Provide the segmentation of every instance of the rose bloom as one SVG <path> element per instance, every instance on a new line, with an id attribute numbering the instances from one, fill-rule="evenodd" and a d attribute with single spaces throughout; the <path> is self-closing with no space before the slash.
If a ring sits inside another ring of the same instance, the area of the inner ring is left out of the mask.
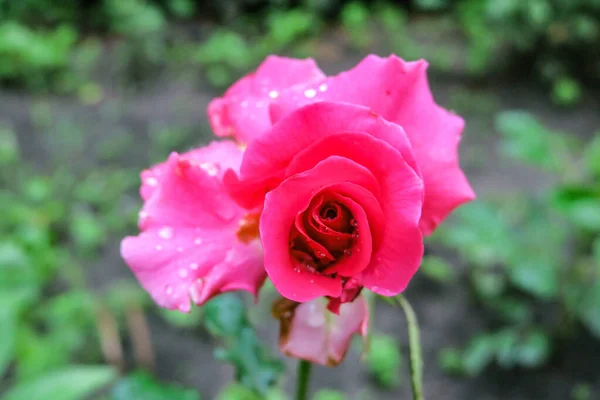
<path id="1" fill-rule="evenodd" d="M 247 209 L 261 208 L 260 229 L 266 271 L 280 293 L 289 299 L 302 303 L 325 295 L 332 300 L 330 308 L 335 311 L 340 303 L 350 301 L 365 287 L 378 294 L 392 296 L 402 292 L 420 265 L 423 252 L 422 236 L 431 233 L 454 208 L 474 198 L 474 194 L 458 164 L 457 148 L 464 125 L 463 119 L 435 104 L 427 82 L 425 61 L 406 62 L 394 56 L 383 58 L 368 56 L 352 70 L 327 78 L 311 60 L 298 60 L 270 57 L 253 73 L 243 78 L 209 106 L 209 115 L 213 128 L 218 135 L 234 137 L 248 144 L 238 174 L 227 171 L 223 179 L 233 199 Z"/>
<path id="2" fill-rule="evenodd" d="M 143 172 L 141 193 L 144 203 L 139 222 L 140 235 L 123 239 L 121 253 L 144 288 L 160 306 L 185 312 L 224 291 L 245 290 L 256 295 L 267 274 L 280 294 L 289 300 L 276 314 L 281 322 L 281 349 L 286 354 L 333 366 L 342 360 L 352 335 L 366 333 L 368 310 L 360 294 L 364 287 L 386 297 L 403 292 L 422 261 L 424 235 L 430 234 L 458 206 L 476 197 L 459 166 L 457 150 L 464 124 L 462 118 L 436 105 L 428 85 L 425 61 L 406 62 L 394 56 L 383 58 L 368 56 L 353 69 L 329 78 L 310 60 L 297 60 L 270 56 L 252 73 L 238 81 L 221 97 L 210 102 L 208 113 L 215 134 L 239 142 L 223 141 L 179 155 L 174 152 L 167 161 Z"/>

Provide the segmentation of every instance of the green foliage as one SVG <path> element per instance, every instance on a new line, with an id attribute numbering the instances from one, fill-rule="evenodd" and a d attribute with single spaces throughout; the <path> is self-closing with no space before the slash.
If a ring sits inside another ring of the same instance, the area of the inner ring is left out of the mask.
<path id="1" fill-rule="evenodd" d="M 110 399 L 113 400 L 130 400 L 134 399 L 155 400 L 200 400 L 200 396 L 195 390 L 185 389 L 178 386 L 161 383 L 148 373 L 143 371 L 137 371 L 119 380 L 112 389 Z"/>
<path id="2" fill-rule="evenodd" d="M 394 388 L 400 386 L 400 375 L 401 353 L 396 339 L 387 335 L 372 334 L 369 337 L 368 349 L 366 353 L 365 360 L 366 365 L 369 372 L 383 388 Z"/>
<path id="3" fill-rule="evenodd" d="M 344 393 L 338 391 L 325 389 L 321 389 L 323 390 L 319 390 L 313 397 L 313 400 L 344 400 L 347 398 L 344 394 Z"/>
<path id="4" fill-rule="evenodd" d="M 77 38 L 75 30 L 65 24 L 52 30 L 42 31 L 33 30 L 26 26 L 14 21 L 8 21 L 4 22 L 0 20 L 0 80 L 5 80 L 22 82 L 34 89 L 47 88 L 53 83 L 52 78 L 67 67 L 73 47 Z"/>
<path id="5" fill-rule="evenodd" d="M 3 395 L 2 400 L 43 399 L 82 400 L 108 384 L 115 379 L 116 375 L 115 371 L 111 367 L 95 366 L 73 366 L 63 369 L 54 371 L 31 380 L 24 381 L 11 389 L 7 393 Z"/>
<path id="6" fill-rule="evenodd" d="M 246 387 L 256 392 L 264 394 L 275 384 L 283 369 L 281 362 L 270 355 L 260 342 L 254 330 L 250 324 L 246 312 L 246 308 L 242 300 L 234 294 L 223 294 L 208 302 L 204 307 L 204 322 L 206 327 L 213 335 L 222 339 L 225 347 L 215 350 L 215 357 L 220 360 L 226 361 L 234 366 L 236 379 Z"/>
<path id="7" fill-rule="evenodd" d="M 420 268 L 420 272 L 424 274 L 431 279 L 437 282 L 442 283 L 448 283 L 454 281 L 456 278 L 455 273 L 451 265 L 447 261 L 442 258 L 433 256 L 424 256 Z"/>
<path id="8" fill-rule="evenodd" d="M 552 172 L 558 172 L 563 171 L 567 168 L 570 161 L 569 156 L 569 145 L 565 134 L 551 132 L 538 122 L 534 117 L 527 113 L 520 111 L 508 111 L 500 114 L 496 120 L 496 129 L 504 136 L 503 147 L 503 151 L 509 156 L 537 167 L 541 167 Z"/>
<path id="9" fill-rule="evenodd" d="M 568 141 L 564 134 L 549 131 L 530 115 L 522 112 L 504 112 L 497 118 L 497 128 L 504 136 L 502 147 L 506 155 L 525 163 L 544 169 L 554 174 L 555 184 L 544 193 L 527 197 L 503 197 L 494 202 L 479 201 L 464 207 L 455 214 L 458 220 L 439 229 L 433 239 L 457 249 L 469 267 L 469 278 L 475 294 L 481 305 L 501 323 L 493 326 L 498 330 L 473 337 L 463 351 L 449 349 L 440 354 L 440 364 L 447 372 L 477 375 L 493 361 L 503 368 L 517 367 L 540 367 L 550 355 L 556 335 L 563 337 L 575 334 L 577 325 L 582 325 L 600 339 L 600 272 L 596 247 L 600 240 L 600 187 L 596 178 L 595 164 L 590 155 L 596 152 L 596 137 L 588 146 Z"/>
<path id="10" fill-rule="evenodd" d="M 369 25 L 370 15 L 369 9 L 362 2 L 354 1 L 356 2 L 351 2 L 344 6 L 340 16 L 342 24 L 352 44 L 359 49 L 365 49 L 369 44 L 371 40 L 371 30 Z"/>

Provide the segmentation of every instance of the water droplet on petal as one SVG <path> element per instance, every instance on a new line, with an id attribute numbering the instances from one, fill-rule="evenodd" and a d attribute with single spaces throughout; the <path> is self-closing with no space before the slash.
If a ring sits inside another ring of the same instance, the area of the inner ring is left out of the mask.
<path id="1" fill-rule="evenodd" d="M 350 256 L 352 254 L 352 250 L 350 249 L 345 249 L 343 252 L 345 256 Z"/>
<path id="2" fill-rule="evenodd" d="M 153 187 L 158 185 L 158 180 L 154 177 L 148 177 L 147 179 L 146 177 L 145 183 L 150 186 Z"/>
<path id="3" fill-rule="evenodd" d="M 294 270 L 296 273 L 300 273 L 301 271 L 302 270 L 298 267 L 295 267 Z"/>
<path id="4" fill-rule="evenodd" d="M 350 221 L 350 225 L 354 226 L 355 228 L 358 224 L 358 223 L 355 219 L 351 219 Z"/>
<path id="5" fill-rule="evenodd" d="M 179 270 L 179 276 L 182 278 L 187 278 L 188 274 L 188 270 L 183 268 Z"/>
<path id="6" fill-rule="evenodd" d="M 167 285 L 165 289 L 165 293 L 168 295 L 172 295 L 173 294 L 173 290 L 172 286 L 168 285 Z"/>
<path id="7" fill-rule="evenodd" d="M 202 279 L 197 279 L 197 280 L 191 283 L 188 290 L 190 297 L 194 303 L 199 303 L 201 299 L 201 295 L 204 284 L 204 280 Z"/>
<path id="8" fill-rule="evenodd" d="M 156 245 L 156 249 L 157 251 L 161 251 L 163 247 L 162 245 Z"/>
<path id="9" fill-rule="evenodd" d="M 359 234 L 358 232 L 354 232 L 352 235 L 353 240 L 354 239 L 358 239 L 359 238 Z"/>
<path id="10" fill-rule="evenodd" d="M 319 89 L 321 92 L 325 92 L 327 89 L 327 84 L 324 83 L 320 85 L 319 88 Z"/>
<path id="11" fill-rule="evenodd" d="M 193 270 L 197 270 L 199 266 L 197 263 L 190 263 L 189 268 Z"/>
<path id="12" fill-rule="evenodd" d="M 321 258 L 325 257 L 325 253 L 321 251 L 319 251 L 318 253 L 317 251 L 317 255 L 320 259 Z"/>
<path id="13" fill-rule="evenodd" d="M 201 168 L 208 173 L 208 175 L 212 176 L 216 176 L 218 174 L 218 170 L 215 164 L 210 162 L 205 162 L 200 164 L 200 168 Z"/>
<path id="14" fill-rule="evenodd" d="M 139 218 L 140 219 L 142 220 L 147 218 L 148 216 L 148 212 L 144 211 L 140 211 L 138 214 Z"/>
<path id="15" fill-rule="evenodd" d="M 305 90 L 304 94 L 307 98 L 311 98 L 315 97 L 317 93 L 315 89 L 309 89 Z"/>
<path id="16" fill-rule="evenodd" d="M 201 238 L 197 238 L 194 240 L 194 244 L 196 245 L 200 245 L 202 244 L 202 240 Z"/>
<path id="17" fill-rule="evenodd" d="M 168 226 L 164 226 L 166 227 L 162 227 L 158 232 L 158 236 L 161 238 L 166 240 L 171 239 L 174 233 L 174 229 Z"/>
<path id="18" fill-rule="evenodd" d="M 272 99 L 276 99 L 279 95 L 279 93 L 275 90 L 271 90 L 269 93 L 269 97 Z"/>

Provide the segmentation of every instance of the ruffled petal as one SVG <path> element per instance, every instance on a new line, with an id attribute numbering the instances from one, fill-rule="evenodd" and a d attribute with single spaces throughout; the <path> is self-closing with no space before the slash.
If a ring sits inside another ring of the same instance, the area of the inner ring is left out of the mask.
<path id="1" fill-rule="evenodd" d="M 340 101 L 368 107 L 387 120 L 402 125 L 410 141 L 425 184 L 425 198 L 421 226 L 425 235 L 431 233 L 444 218 L 455 208 L 464 203 L 474 199 L 475 195 L 459 166 L 457 149 L 464 126 L 463 118 L 437 105 L 430 90 L 426 73 L 427 63 L 423 60 L 412 62 L 406 62 L 394 55 L 384 59 L 370 54 L 354 68 L 317 84 L 308 83 L 304 88 L 294 87 L 283 93 L 271 107 L 271 118 L 274 122 L 305 104 L 320 101 Z"/>
<path id="2" fill-rule="evenodd" d="M 238 232 L 246 214 L 226 193 L 221 178 L 225 168 L 238 169 L 242 151 L 231 142 L 213 142 L 209 146 L 181 155 L 173 153 L 166 162 L 158 165 L 147 171 L 156 181 L 149 190 L 141 189 L 146 201 L 140 215 L 139 225 L 142 231 L 139 235 L 125 238 L 121 245 L 121 254 L 142 285 L 160 306 L 185 312 L 190 310 L 190 303 L 202 304 L 218 293 L 231 290 L 246 290 L 256 295 L 266 276 L 262 261 L 262 250 L 257 239 L 240 241 Z"/>
<path id="3" fill-rule="evenodd" d="M 211 125 L 216 135 L 221 136 L 233 136 L 240 142 L 247 143 L 271 127 L 268 105 L 279 96 L 279 92 L 297 84 L 303 84 L 322 80 L 326 77 L 320 70 L 312 59 L 301 60 L 274 56 L 268 56 L 254 73 L 248 75 L 238 81 L 227 91 L 223 97 L 213 100 L 208 106 L 208 114 Z"/>

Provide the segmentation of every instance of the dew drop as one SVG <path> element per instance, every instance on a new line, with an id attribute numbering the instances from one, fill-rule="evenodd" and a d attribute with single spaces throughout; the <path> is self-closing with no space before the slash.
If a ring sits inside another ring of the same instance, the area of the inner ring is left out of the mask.
<path id="1" fill-rule="evenodd" d="M 295 267 L 294 270 L 296 273 L 300 273 L 301 271 L 302 270 L 298 267 Z"/>
<path id="2" fill-rule="evenodd" d="M 325 92 L 326 91 L 328 87 L 327 88 L 327 84 L 324 83 L 320 85 L 319 88 L 319 89 L 321 92 Z"/>
<path id="3" fill-rule="evenodd" d="M 158 185 L 158 180 L 154 177 L 150 177 L 145 180 L 145 182 L 146 184 L 152 187 L 154 187 Z"/>
<path id="4" fill-rule="evenodd" d="M 315 89 L 309 89 L 305 90 L 304 94 L 307 98 L 311 98 L 315 97 L 317 93 Z"/>
<path id="5" fill-rule="evenodd" d="M 157 251 L 161 251 L 163 248 L 163 246 L 161 245 L 156 245 L 156 249 Z"/>
<path id="6" fill-rule="evenodd" d="M 172 295 L 173 294 L 173 290 L 172 286 L 168 285 L 167 285 L 165 289 L 165 293 L 168 295 Z"/>
<path id="7" fill-rule="evenodd" d="M 190 297 L 194 303 L 199 303 L 201 299 L 201 294 L 204 284 L 204 280 L 202 279 L 197 279 L 197 280 L 191 283 L 188 289 L 188 290 Z"/>
<path id="8" fill-rule="evenodd" d="M 214 163 L 209 162 L 205 162 L 200 164 L 200 168 L 201 168 L 208 173 L 208 175 L 212 176 L 216 176 L 218 172 L 218 170 Z"/>
<path id="9" fill-rule="evenodd" d="M 187 278 L 188 274 L 188 270 L 183 268 L 179 270 L 179 276 L 182 278 Z"/>
<path id="10" fill-rule="evenodd" d="M 144 211 L 140 211 L 138 214 L 139 218 L 142 220 L 147 218 L 148 216 L 148 212 Z"/>
<path id="11" fill-rule="evenodd" d="M 352 254 L 352 250 L 350 249 L 345 249 L 343 252 L 345 256 L 350 256 Z"/>
<path id="12" fill-rule="evenodd" d="M 358 223 L 355 219 L 351 219 L 350 221 L 350 225 L 354 226 L 355 228 L 358 224 Z"/>
<path id="13" fill-rule="evenodd" d="M 197 238 L 194 240 L 194 244 L 196 245 L 200 245 L 202 244 L 202 240 L 201 238 Z"/>
<path id="14" fill-rule="evenodd" d="M 189 268 L 193 270 L 197 270 L 199 266 L 197 263 L 190 263 Z"/>
<path id="15" fill-rule="evenodd" d="M 269 93 L 269 97 L 272 99 L 276 99 L 279 95 L 279 93 L 275 90 L 271 90 Z"/>
<path id="16" fill-rule="evenodd" d="M 318 253 L 317 251 L 317 255 L 320 259 L 321 258 L 325 257 L 325 253 L 320 251 Z"/>
<path id="17" fill-rule="evenodd" d="M 158 236 L 163 239 L 167 240 L 172 238 L 174 233 L 173 228 L 172 228 L 168 226 L 163 226 L 158 232 Z"/>
<path id="18" fill-rule="evenodd" d="M 359 234 L 358 232 L 354 232 L 352 235 L 353 240 L 354 239 L 358 239 L 359 238 Z"/>

